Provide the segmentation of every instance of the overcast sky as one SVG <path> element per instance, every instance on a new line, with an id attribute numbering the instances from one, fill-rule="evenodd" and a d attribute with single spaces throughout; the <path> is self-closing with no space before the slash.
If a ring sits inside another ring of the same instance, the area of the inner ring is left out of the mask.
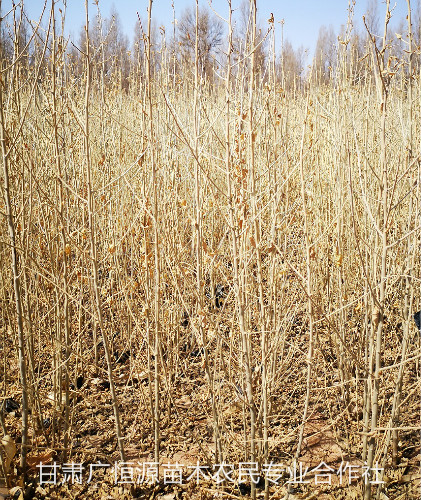
<path id="1" fill-rule="evenodd" d="M 336 33 L 347 20 L 348 12 L 348 0 L 257 0 L 258 16 L 263 27 L 268 27 L 267 20 L 273 12 L 276 22 L 284 21 L 283 29 L 284 37 L 290 41 L 295 48 L 302 47 L 309 50 L 310 57 L 315 48 L 320 26 L 324 25 L 328 26 L 332 25 Z M 143 20 L 147 17 L 148 0 L 99 0 L 99 6 L 103 17 L 108 17 L 112 9 L 118 12 L 123 28 L 131 44 L 138 12 Z M 85 0 L 67 0 L 67 9 L 66 24 L 69 35 L 77 39 L 81 27 L 84 23 Z M 152 15 L 158 27 L 164 25 L 171 34 L 173 17 L 172 0 L 154 0 L 152 8 Z M 385 2 L 381 0 L 357 0 L 354 14 L 355 24 L 361 27 L 363 14 L 367 11 L 368 4 L 377 4 L 377 9 L 382 25 L 385 11 Z M 399 21 L 406 18 L 407 10 L 407 0 L 397 0 L 390 5 L 395 6 L 391 23 L 392 32 L 398 25 Z M 27 0 L 24 6 L 31 19 L 35 19 L 39 16 L 45 0 Z M 212 0 L 211 7 L 223 17 L 227 17 L 228 4 L 226 0 Z M 195 0 L 174 0 L 175 14 L 176 20 L 186 7 L 195 5 Z M 97 8 L 93 0 L 89 0 L 90 19 L 94 18 Z M 2 0 L 2 10 L 4 14 L 10 8 L 11 0 Z M 277 32 L 278 48 L 281 38 L 281 24 L 277 24 Z M 238 10 L 242 0 L 232 0 L 233 9 Z M 419 9 L 419 0 L 411 0 L 412 10 Z M 199 0 L 199 6 L 209 6 L 208 0 Z M 63 8 L 63 0 L 59 0 L 56 8 Z M 47 0 L 49 8 L 51 0 Z"/>

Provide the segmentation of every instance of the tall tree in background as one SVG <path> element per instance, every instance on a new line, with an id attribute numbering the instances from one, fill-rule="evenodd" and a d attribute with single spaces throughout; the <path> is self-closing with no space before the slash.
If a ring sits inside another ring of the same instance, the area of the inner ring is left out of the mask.
<path id="1" fill-rule="evenodd" d="M 375 34 L 379 33 L 380 26 L 379 22 L 378 3 L 380 3 L 376 0 L 369 0 L 366 11 L 365 16 L 365 20 L 370 33 Z"/>
<path id="2" fill-rule="evenodd" d="M 199 8 L 198 29 L 198 54 L 201 73 L 211 77 L 214 60 L 219 48 L 221 47 L 223 34 L 224 33 L 222 21 L 213 14 L 207 9 Z M 195 36 L 196 30 L 195 23 L 196 23 L 194 10 L 189 6 L 183 13 L 179 22 L 179 37 L 182 56 L 185 62 L 189 62 L 193 61 L 195 49 Z"/>
<path id="3" fill-rule="evenodd" d="M 89 38 L 90 42 L 90 50 L 94 66 L 101 69 L 105 84 L 109 84 L 113 81 L 120 81 L 123 88 L 127 88 L 130 71 L 130 52 L 128 39 L 123 30 L 118 12 L 113 8 L 108 18 L 103 18 L 98 10 L 94 20 L 90 28 Z M 86 36 L 84 27 L 82 27 L 79 36 L 79 42 L 76 48 L 71 51 L 71 55 L 79 72 L 83 69 L 83 54 L 86 53 Z"/>
<path id="4" fill-rule="evenodd" d="M 284 40 L 279 62 L 279 68 L 277 72 L 281 79 L 282 84 L 286 90 L 291 90 L 295 88 L 300 88 L 302 78 L 302 74 L 304 66 L 304 50 L 302 46 L 295 50 L 289 40 Z"/>
<path id="5" fill-rule="evenodd" d="M 316 78 L 319 83 L 327 83 L 332 75 L 336 65 L 336 57 L 337 53 L 336 48 L 337 44 L 337 40 L 332 26 L 327 27 L 323 24 L 320 28 L 315 51 L 314 66 L 314 73 Z"/>
<path id="6" fill-rule="evenodd" d="M 367 74 L 365 70 L 366 61 L 364 56 L 367 52 L 366 41 L 366 37 L 363 36 L 360 31 L 354 29 L 349 44 L 348 48 L 349 52 L 348 63 L 348 70 L 350 77 L 352 74 L 352 80 L 354 84 L 358 84 L 364 82 Z"/>
<path id="7" fill-rule="evenodd" d="M 106 67 L 106 73 L 109 74 L 120 75 L 122 87 L 127 89 L 128 83 L 128 79 L 130 71 L 130 54 L 128 38 L 124 33 L 118 12 L 113 8 L 108 19 L 105 22 L 105 34 L 104 47 Z"/>
<path id="8" fill-rule="evenodd" d="M 267 41 L 266 36 L 267 32 L 259 21 L 257 21 L 256 32 L 255 47 L 251 48 L 250 40 L 251 32 L 251 13 L 249 0 L 242 0 L 239 10 L 239 21 L 234 33 L 233 42 L 234 52 L 239 60 L 244 60 L 244 63 L 247 64 L 247 56 L 250 55 L 250 51 L 254 49 L 255 67 L 256 74 L 263 75 L 266 63 L 267 55 Z"/>

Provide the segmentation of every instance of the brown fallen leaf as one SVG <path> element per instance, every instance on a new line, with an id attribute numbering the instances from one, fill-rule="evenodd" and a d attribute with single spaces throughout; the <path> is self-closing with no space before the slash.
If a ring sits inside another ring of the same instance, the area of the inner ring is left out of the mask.
<path id="1" fill-rule="evenodd" d="M 38 465 L 42 462 L 44 464 L 49 464 L 52 460 L 52 456 L 53 458 L 54 451 L 50 449 L 48 449 L 43 452 L 32 455 L 28 455 L 27 458 L 27 464 L 29 468 L 35 470 L 37 465 Z"/>

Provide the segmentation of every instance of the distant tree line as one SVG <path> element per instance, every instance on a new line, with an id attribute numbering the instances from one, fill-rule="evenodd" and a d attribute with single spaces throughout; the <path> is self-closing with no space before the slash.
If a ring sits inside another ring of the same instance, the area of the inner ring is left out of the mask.
<path id="1" fill-rule="evenodd" d="M 354 84 L 363 83 L 369 73 L 371 49 L 370 37 L 376 41 L 376 46 L 380 49 L 380 41 L 383 35 L 382 30 L 383 22 L 378 11 L 378 3 L 374 0 L 370 0 L 363 22 L 359 27 L 352 24 L 352 7 L 350 14 L 351 24 L 342 26 L 337 34 L 332 27 L 321 26 L 319 33 L 314 55 L 313 72 L 314 79 L 319 83 L 329 84 L 343 70 Z M 395 37 L 388 36 L 386 48 L 386 58 L 391 76 L 403 65 L 403 75 L 407 74 L 408 28 L 406 19 L 401 19 L 395 29 Z M 417 75 L 420 71 L 421 24 L 421 10 L 418 4 L 418 8 L 412 8 L 412 73 Z"/>
<path id="2" fill-rule="evenodd" d="M 146 33 L 141 19 L 136 23 L 132 43 L 123 30 L 118 12 L 114 9 L 108 17 L 103 17 L 98 9 L 91 17 L 89 30 L 94 77 L 105 86 L 116 85 L 123 89 L 140 85 L 144 74 Z M 366 26 L 357 28 L 348 22 L 336 34 L 332 26 L 320 27 L 312 65 L 312 79 L 319 84 L 332 83 L 339 71 L 345 71 L 356 85 L 365 79 L 369 46 L 369 34 L 379 37 L 380 25 L 376 1 L 371 1 L 365 17 Z M 283 39 L 278 53 L 274 56 L 271 41 L 274 20 L 270 19 L 258 27 L 256 47 L 250 48 L 249 32 L 249 2 L 243 0 L 234 29 L 234 60 L 239 64 L 247 64 L 247 54 L 255 49 L 257 73 L 263 81 L 268 80 L 270 68 L 277 82 L 286 90 L 299 89 L 308 79 L 310 65 L 304 47 L 294 48 L 287 39 Z M 153 65 L 154 72 L 165 67 L 174 82 L 191 74 L 195 59 L 196 13 L 194 8 L 190 7 L 184 10 L 178 20 L 174 19 L 172 31 L 168 34 L 165 27 L 155 25 L 152 31 Z M 0 36 L 0 56 L 7 65 L 18 53 L 20 60 L 19 71 L 23 74 L 36 65 L 41 75 L 48 70 L 49 44 L 47 39 L 47 50 L 42 57 L 47 28 L 35 30 L 23 11 L 20 18 L 8 18 L 2 25 Z M 224 22 L 208 7 L 199 8 L 198 25 L 198 61 L 201 77 L 216 84 L 220 79 L 226 36 Z M 79 79 L 84 71 L 84 55 L 86 51 L 85 27 L 81 26 L 77 40 L 66 42 L 63 36 L 63 47 L 68 61 L 68 78 Z M 396 39 L 389 41 L 387 50 L 391 68 L 404 63 L 408 35 L 406 21 L 402 20 L 397 30 Z M 414 9 L 412 39 L 414 50 L 412 71 L 420 72 L 421 21 L 420 9 Z"/>

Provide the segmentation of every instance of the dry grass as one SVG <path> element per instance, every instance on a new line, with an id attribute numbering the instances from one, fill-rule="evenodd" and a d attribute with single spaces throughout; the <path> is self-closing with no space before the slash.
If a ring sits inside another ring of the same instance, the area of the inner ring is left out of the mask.
<path id="1" fill-rule="evenodd" d="M 43 77 L 19 74 L 19 64 L 3 72 L 4 127 L 10 179 L 10 196 L 19 266 L 29 404 L 29 459 L 53 449 L 55 459 L 86 463 L 119 459 L 102 337 L 108 338 L 127 460 L 154 458 L 153 416 L 158 398 L 161 460 L 188 464 L 245 461 L 250 456 L 250 381 L 256 418 L 256 458 L 264 463 L 263 395 L 267 389 L 267 456 L 276 463 L 289 463 L 296 453 L 300 429 L 304 429 L 299 460 L 315 467 L 322 459 L 335 468 L 343 461 L 362 465 L 370 444 L 363 436 L 374 437 L 374 462 L 384 465 L 388 498 L 416 498 L 419 487 L 420 368 L 420 345 L 411 314 L 420 308 L 420 76 L 413 76 L 411 99 L 404 65 L 388 85 L 384 146 L 381 141 L 383 111 L 373 77 L 373 59 L 366 58 L 366 82 L 357 85 L 338 68 L 337 80 L 325 86 L 310 82 L 298 93 L 283 89 L 279 81 L 256 79 L 253 95 L 253 120 L 250 132 L 249 90 L 240 73 L 234 74 L 228 113 L 224 87 L 201 84 L 197 89 L 197 123 L 191 106 L 195 79 L 185 66 L 175 87 L 165 66 L 138 90 L 121 91 L 118 84 L 103 88 L 94 71 L 89 106 L 89 141 L 94 229 L 89 221 L 85 128 L 84 76 L 75 82 L 59 53 L 57 82 L 53 84 L 51 68 L 43 68 Z M 18 365 L 18 333 L 5 203 L 1 206 L 0 246 L 2 369 L 2 397 L 20 401 L 22 389 Z M 5 431 L 20 443 L 22 422 L 20 413 L 3 415 Z M 350 498 L 361 494 L 362 482 L 347 489 L 331 486 L 328 498 Z M 395 463 L 392 467 L 391 427 L 400 427 Z M 381 366 L 375 361 L 375 332 L 381 322 Z M 378 418 L 372 430 L 372 387 L 378 388 Z M 92 273 L 91 234 L 95 239 L 98 299 Z M 113 498 L 123 498 L 124 493 L 104 482 L 102 488 Z M 213 498 L 215 485 L 202 485 L 201 498 Z M 400 414 L 398 421 L 393 404 L 398 386 Z M 228 164 L 226 158 L 226 116 L 230 133 Z M 215 286 L 223 285 L 223 300 L 216 302 Z M 270 498 L 279 498 L 285 487 L 272 488 Z M 159 282 L 157 286 L 155 250 L 159 248 Z M 238 317 L 243 306 L 245 341 Z M 308 352 L 310 320 L 314 349 Z M 136 491 L 137 496 L 152 497 L 150 490 Z M 194 498 L 198 491 L 186 491 L 183 498 Z M 233 194 L 228 198 L 227 167 Z M 309 394 L 304 427 L 303 418 L 307 389 Z M 102 333 L 97 313 L 98 303 L 102 313 Z M 153 388 L 159 376 L 159 395 Z M 88 495 L 89 488 L 73 486 Z M 314 485 L 301 491 L 315 493 Z M 308 354 L 312 369 L 308 381 Z M 154 329 L 159 314 L 158 338 Z"/>

